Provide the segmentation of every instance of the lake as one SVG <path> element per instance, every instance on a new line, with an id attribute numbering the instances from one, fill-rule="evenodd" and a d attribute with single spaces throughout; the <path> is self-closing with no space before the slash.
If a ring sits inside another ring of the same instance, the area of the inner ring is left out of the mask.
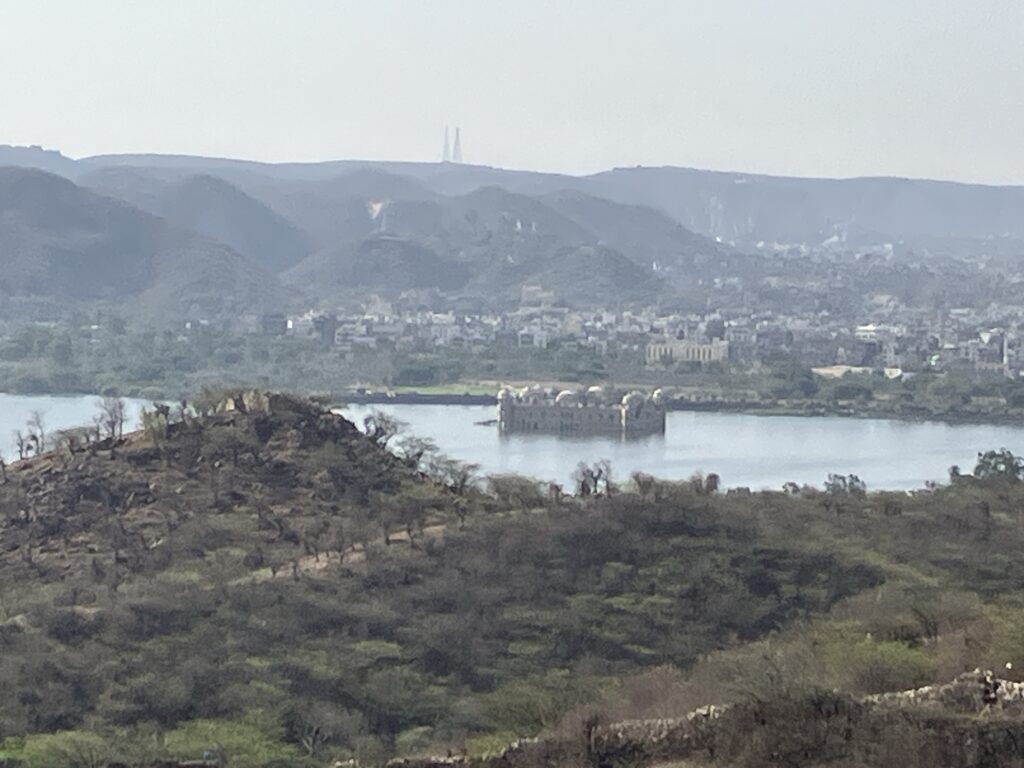
<path id="1" fill-rule="evenodd" d="M 99 413 L 100 396 L 21 396 L 0 393 L 0 455 L 9 462 L 17 457 L 13 433 L 18 430 L 26 432 L 26 424 L 35 410 L 42 414 L 47 434 L 55 434 L 58 430 L 93 424 L 94 417 Z M 146 402 L 126 400 L 127 410 L 126 430 L 137 426 L 140 418 L 139 413 Z"/>
<path id="2" fill-rule="evenodd" d="M 637 469 L 670 480 L 685 479 L 697 471 L 718 473 L 726 487 L 779 488 L 786 481 L 821 486 L 830 472 L 859 475 L 872 489 L 915 489 L 930 480 L 943 481 L 953 463 L 970 472 L 979 451 L 1003 447 L 1024 455 L 1024 427 L 972 425 L 831 417 L 787 417 L 698 412 L 669 412 L 666 434 L 628 443 L 606 438 L 567 439 L 541 435 L 499 436 L 496 426 L 481 426 L 476 423 L 496 417 L 493 406 L 397 405 L 393 406 L 349 406 L 343 413 L 358 423 L 374 408 L 385 410 L 408 424 L 410 432 L 435 440 L 441 451 L 453 457 L 480 464 L 484 473 L 517 473 L 568 484 L 578 462 L 608 459 L 620 483 Z M 8 462 L 16 456 L 12 432 L 24 428 L 34 409 L 42 413 L 48 432 L 91 423 L 99 409 L 97 396 L 52 397 L 0 395 L 0 451 Z M 143 401 L 129 401 L 129 424 L 137 424 Z"/>
<path id="3" fill-rule="evenodd" d="M 1003 447 L 1024 455 L 1024 427 L 825 417 L 758 416 L 728 413 L 669 412 L 665 435 L 628 442 L 605 438 L 570 439 L 539 435 L 499 436 L 496 426 L 481 426 L 476 423 L 496 417 L 493 406 L 393 405 L 389 406 L 350 406 L 343 412 L 359 424 L 367 413 L 378 407 L 407 423 L 414 434 L 432 439 L 446 455 L 480 464 L 483 473 L 517 473 L 568 484 L 578 462 L 608 459 L 619 483 L 637 469 L 670 480 L 686 479 L 697 471 L 718 473 L 726 487 L 747 486 L 754 489 L 779 489 L 787 480 L 820 487 L 830 473 L 858 474 L 871 489 L 916 489 L 930 480 L 945 481 L 952 464 L 971 472 L 978 452 Z"/>

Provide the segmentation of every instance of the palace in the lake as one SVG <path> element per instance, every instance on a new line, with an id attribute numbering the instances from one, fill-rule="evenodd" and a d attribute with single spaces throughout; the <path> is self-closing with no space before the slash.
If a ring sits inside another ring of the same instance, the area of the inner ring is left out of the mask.
<path id="1" fill-rule="evenodd" d="M 648 395 L 635 391 L 620 395 L 600 387 L 591 387 L 585 390 L 553 390 L 535 386 L 521 389 L 503 388 L 498 395 L 498 426 L 501 434 L 539 433 L 566 436 L 611 436 L 627 438 L 665 433 L 666 409 L 661 389 Z"/>

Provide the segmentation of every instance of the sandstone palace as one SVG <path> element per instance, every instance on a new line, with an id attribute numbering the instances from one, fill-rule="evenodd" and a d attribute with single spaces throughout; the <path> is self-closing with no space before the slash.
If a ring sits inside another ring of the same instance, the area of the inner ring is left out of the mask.
<path id="1" fill-rule="evenodd" d="M 498 396 L 498 424 L 501 434 L 541 433 L 565 436 L 614 436 L 624 438 L 632 438 L 665 433 L 666 411 L 663 395 L 659 389 L 648 395 L 634 391 L 620 396 L 601 387 L 592 387 L 586 390 L 572 391 L 547 390 L 536 386 L 517 390 L 503 387 Z"/>

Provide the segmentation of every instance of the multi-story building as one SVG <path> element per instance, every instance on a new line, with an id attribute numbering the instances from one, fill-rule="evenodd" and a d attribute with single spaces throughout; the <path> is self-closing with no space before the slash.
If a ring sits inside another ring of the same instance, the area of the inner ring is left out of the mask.
<path id="1" fill-rule="evenodd" d="M 648 342 L 645 351 L 645 364 L 650 365 L 662 364 L 664 365 L 683 362 L 693 362 L 702 363 L 721 362 L 727 360 L 729 356 L 729 342 L 717 339 L 705 343 L 687 339 L 664 339 Z"/>

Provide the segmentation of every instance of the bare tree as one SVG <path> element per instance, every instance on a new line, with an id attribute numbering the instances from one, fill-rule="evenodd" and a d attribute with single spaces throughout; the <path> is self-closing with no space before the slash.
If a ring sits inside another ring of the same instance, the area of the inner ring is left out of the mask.
<path id="1" fill-rule="evenodd" d="M 46 450 L 46 432 L 44 420 L 42 412 L 38 410 L 33 410 L 27 423 L 29 434 L 29 438 L 35 445 L 36 454 L 38 455 Z"/>
<path id="2" fill-rule="evenodd" d="M 599 495 L 603 490 L 606 495 L 611 495 L 614 488 L 611 479 L 611 464 L 606 458 L 592 465 L 583 462 L 579 463 L 574 474 L 574 482 L 576 486 L 577 495 L 582 496 Z"/>
<path id="3" fill-rule="evenodd" d="M 286 727 L 289 738 L 301 746 L 310 758 L 319 757 L 326 746 L 348 736 L 358 729 L 358 718 L 345 710 L 337 709 L 326 703 L 317 703 L 288 714 Z"/>
<path id="4" fill-rule="evenodd" d="M 605 495 L 611 496 L 615 488 L 612 481 L 612 467 L 611 462 L 607 459 L 602 459 L 597 464 L 600 480 L 603 485 Z"/>
<path id="5" fill-rule="evenodd" d="M 374 410 L 364 418 L 364 426 L 366 434 L 380 447 L 386 447 L 389 441 L 401 432 L 405 424 L 395 417 L 380 410 Z"/>
<path id="6" fill-rule="evenodd" d="M 19 460 L 23 460 L 26 458 L 28 450 L 28 441 L 25 435 L 20 430 L 14 431 L 14 437 L 17 451 L 19 456 Z"/>
<path id="7" fill-rule="evenodd" d="M 100 425 L 107 438 L 119 439 L 123 434 L 123 430 L 126 417 L 126 405 L 123 398 L 107 396 L 100 401 Z"/>
<path id="8" fill-rule="evenodd" d="M 573 476 L 576 489 L 577 496 L 588 496 L 597 492 L 597 479 L 592 468 L 584 462 L 579 462 Z"/>
<path id="9" fill-rule="evenodd" d="M 465 462 L 443 456 L 438 456 L 431 461 L 428 471 L 433 478 L 444 485 L 457 495 L 462 496 L 474 482 L 476 474 L 480 468 L 479 464 Z"/>
<path id="10" fill-rule="evenodd" d="M 397 444 L 399 454 L 411 468 L 429 467 L 431 457 L 437 453 L 437 444 L 429 438 L 421 438 L 414 435 L 406 435 Z"/>

